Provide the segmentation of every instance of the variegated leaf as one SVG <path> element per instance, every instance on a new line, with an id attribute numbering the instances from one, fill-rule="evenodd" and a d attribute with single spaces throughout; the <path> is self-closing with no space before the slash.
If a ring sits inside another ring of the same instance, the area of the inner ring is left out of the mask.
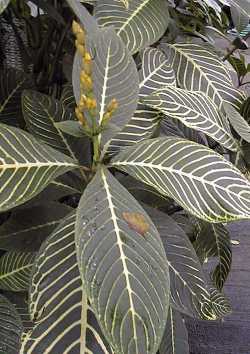
<path id="1" fill-rule="evenodd" d="M 120 0 L 99 0 L 95 8 L 94 14 L 101 26 L 113 26 L 132 54 L 154 43 L 163 35 L 167 28 L 169 22 L 169 18 L 167 2 L 164 0 L 136 0 L 130 1 L 129 7 L 126 9 Z"/>
<path id="2" fill-rule="evenodd" d="M 0 122 L 6 124 L 14 126 L 24 127 L 25 123 L 22 116 L 21 101 L 21 96 L 22 92 L 25 88 L 32 87 L 32 83 L 28 75 L 21 71 L 12 69 L 2 70 L 0 72 Z"/>
<path id="3" fill-rule="evenodd" d="M 178 44 L 170 45 L 162 44 L 161 49 L 165 52 L 169 59 L 169 63 L 173 68 L 176 74 L 177 82 L 181 88 L 183 88 L 189 91 L 201 91 L 211 98 L 219 109 L 223 109 L 223 103 L 227 102 L 233 104 L 236 108 L 240 107 L 243 102 L 245 97 L 243 93 L 233 87 L 233 83 L 229 73 L 225 65 L 215 53 L 197 44 Z"/>
<path id="4" fill-rule="evenodd" d="M 175 74 L 171 66 L 169 65 L 167 57 L 163 53 L 163 52 L 158 49 L 154 48 L 147 48 L 143 51 L 142 58 L 142 67 L 139 72 L 140 88 L 140 92 L 139 94 L 141 98 L 147 96 L 160 89 L 168 85 L 172 85 L 176 86 L 176 81 Z"/>
<path id="5" fill-rule="evenodd" d="M 21 251 L 30 252 L 38 250 L 43 240 L 50 235 L 52 231 L 56 228 L 63 218 L 71 211 L 70 207 L 62 203 L 47 201 L 46 203 L 33 205 L 29 207 L 22 208 L 18 208 L 12 211 L 11 215 L 6 222 L 3 223 L 0 227 L 0 249 L 10 251 Z"/>
<path id="6" fill-rule="evenodd" d="M 250 1 L 248 0 L 228 0 L 228 1 L 231 6 L 231 8 L 234 8 L 238 10 L 239 12 L 240 13 L 246 17 L 250 17 Z"/>
<path id="7" fill-rule="evenodd" d="M 241 115 L 233 106 L 228 104 L 224 104 L 224 107 L 226 114 L 227 117 L 234 129 L 242 139 L 249 143 L 250 143 L 250 126 L 248 123 Z"/>
<path id="8" fill-rule="evenodd" d="M 133 145 L 141 141 L 151 138 L 154 132 L 157 128 L 159 124 L 162 114 L 158 111 L 139 103 L 134 115 L 121 131 L 110 140 L 109 140 L 104 148 L 104 152 L 108 155 L 114 155 L 128 146 Z"/>
<path id="9" fill-rule="evenodd" d="M 232 253 L 231 249 L 230 236 L 228 231 L 223 224 L 211 224 L 200 222 L 199 225 L 199 230 L 194 245 L 197 255 L 203 260 L 209 257 L 218 257 L 218 263 L 215 269 L 211 275 L 215 286 L 221 291 L 230 271 L 232 260 Z"/>
<path id="10" fill-rule="evenodd" d="M 193 317 L 213 320 L 217 317 L 214 311 L 212 302 L 211 302 L 209 289 L 206 280 L 205 276 L 198 258 L 192 245 L 187 236 L 184 232 L 173 219 L 164 213 L 158 211 L 158 210 L 147 207 L 146 210 L 149 213 L 159 232 L 164 245 L 167 257 L 167 261 L 169 266 L 170 280 L 170 303 L 173 308 L 181 312 Z"/>
<path id="11" fill-rule="evenodd" d="M 154 187 L 163 194 L 171 197 L 176 200 L 179 205 L 197 217 L 210 222 L 225 222 L 242 219 L 250 219 L 250 183 L 240 172 L 240 171 L 220 155 L 201 145 L 185 140 L 177 138 L 157 138 L 142 142 L 121 152 L 112 160 L 111 165 Z"/>
<path id="12" fill-rule="evenodd" d="M 188 333 L 185 324 L 184 320 L 179 312 L 171 307 L 170 306 L 168 317 L 166 328 L 161 345 L 159 349 L 159 354 L 189 354 Z"/>
<path id="13" fill-rule="evenodd" d="M 222 117 L 212 100 L 204 94 L 199 92 L 190 92 L 186 90 L 170 86 L 168 86 L 156 92 L 150 96 L 145 98 L 143 102 L 152 108 L 157 109 L 172 118 L 180 120 L 185 125 L 190 128 L 200 131 L 211 137 L 216 141 L 226 148 L 233 151 L 237 151 L 238 146 L 230 131 L 224 123 L 225 118 Z"/>
<path id="14" fill-rule="evenodd" d="M 106 337 L 111 344 L 115 353 L 128 354 L 155 353 L 158 349 L 167 319 L 169 300 L 169 277 L 166 257 L 160 237 L 149 217 L 138 203 L 128 192 L 106 169 L 101 168 L 86 189 L 80 201 L 77 213 L 76 232 L 76 239 L 78 262 L 83 281 L 86 286 L 89 299 L 103 331 Z"/>
<path id="15" fill-rule="evenodd" d="M 71 158 L 48 146 L 39 142 L 29 134 L 19 129 L 0 124 L 0 131 L 1 140 L 0 149 L 0 182 L 1 186 L 0 191 L 0 211 L 7 210 L 23 203 L 34 197 L 39 193 L 53 180 L 60 175 L 77 167 L 77 165 Z"/>
<path id="16" fill-rule="evenodd" d="M 30 293 L 30 313 L 34 323 L 34 327 L 28 332 L 23 341 L 20 354 L 44 353 L 51 354 L 81 353 L 96 354 L 111 354 L 110 349 L 104 340 L 88 302 L 84 288 L 82 284 L 76 258 L 76 252 L 74 238 L 75 219 L 76 217 L 75 212 L 66 217 L 64 220 L 44 243 L 41 248 L 34 264 Z"/>
<path id="17" fill-rule="evenodd" d="M 24 90 L 22 97 L 22 101 L 23 113 L 28 129 L 32 135 L 54 148 L 69 156 L 77 162 L 77 157 L 73 147 L 72 148 L 73 143 L 76 143 L 71 136 L 67 135 L 61 130 L 59 128 L 56 123 L 72 119 L 72 115 L 69 110 L 66 109 L 61 102 L 49 96 L 36 91 Z"/>
<path id="18" fill-rule="evenodd" d="M 0 289 L 6 290 L 17 291 L 25 291 L 28 289 L 29 285 L 31 270 L 34 261 L 35 255 L 34 253 L 26 252 L 19 252 L 11 251 L 4 254 L 0 259 Z"/>
<path id="19" fill-rule="evenodd" d="M 18 314 L 13 304 L 4 297 L 5 296 L 0 295 L 0 324 L 1 322 L 0 331 L 0 350 L 2 354 L 15 354 L 19 353 L 21 342 L 21 336 L 23 328 L 20 316 Z"/>

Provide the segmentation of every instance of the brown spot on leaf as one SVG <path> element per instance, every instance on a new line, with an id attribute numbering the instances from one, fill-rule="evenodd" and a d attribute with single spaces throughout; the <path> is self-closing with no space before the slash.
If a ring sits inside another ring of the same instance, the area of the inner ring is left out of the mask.
<path id="1" fill-rule="evenodd" d="M 143 215 L 139 213 L 123 212 L 122 215 L 124 219 L 132 230 L 136 231 L 138 233 L 143 236 L 149 231 L 150 226 Z"/>

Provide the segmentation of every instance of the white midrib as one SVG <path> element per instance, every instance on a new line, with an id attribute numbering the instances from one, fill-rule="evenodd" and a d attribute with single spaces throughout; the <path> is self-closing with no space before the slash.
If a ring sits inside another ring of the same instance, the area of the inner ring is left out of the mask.
<path id="1" fill-rule="evenodd" d="M 84 286 L 82 286 L 82 292 L 81 311 L 81 324 L 80 343 L 80 353 L 85 353 L 86 346 L 86 342 L 87 324 L 87 312 L 88 306 L 87 299 L 87 295 L 84 289 Z"/>
<path id="2" fill-rule="evenodd" d="M 120 237 L 120 230 L 117 222 L 117 218 L 115 213 L 111 195 L 109 189 L 109 185 L 108 185 L 104 170 L 101 171 L 105 190 L 107 194 L 107 197 L 110 210 L 114 226 L 118 241 L 118 245 L 120 253 L 126 281 L 128 292 L 130 305 L 132 314 L 133 328 L 134 335 L 136 348 L 136 354 L 138 354 L 137 335 L 135 319 L 135 313 L 136 313 L 132 297 L 132 290 L 129 277 L 129 273 L 126 262 L 126 257 L 124 253 L 122 245 L 122 241 Z"/>
<path id="3" fill-rule="evenodd" d="M 131 13 L 131 16 L 129 16 L 122 26 L 121 26 L 119 30 L 118 28 L 117 34 L 120 35 L 120 34 L 124 29 L 138 14 L 151 0 L 144 0 L 144 2 L 142 2 L 140 6 L 137 7 L 135 11 Z"/>
<path id="4" fill-rule="evenodd" d="M 77 167 L 77 165 L 73 163 L 68 163 L 60 162 L 60 163 L 56 161 L 55 162 L 43 163 L 38 162 L 34 163 L 28 163 L 30 162 L 25 163 L 7 164 L 2 164 L 3 159 L 0 159 L 0 171 L 3 170 L 10 169 L 25 168 L 38 167 L 57 166 L 73 166 Z"/>
<path id="5" fill-rule="evenodd" d="M 5 274 L 0 276 L 0 281 L 8 277 L 12 276 L 17 273 L 19 273 L 19 272 L 31 267 L 33 264 L 34 263 L 30 263 L 26 265 L 14 270 L 9 272 Z"/>
<path id="6" fill-rule="evenodd" d="M 109 66 L 110 56 L 111 42 L 108 46 L 107 57 L 106 56 L 105 70 L 103 84 L 102 88 L 103 86 L 101 97 L 102 95 L 100 106 L 99 121 L 98 123 L 100 126 L 105 112 L 105 103 L 107 86 L 108 78 Z"/>
<path id="7" fill-rule="evenodd" d="M 212 186 L 212 187 L 216 186 L 216 188 L 217 188 L 224 191 L 228 189 L 223 187 L 217 184 L 196 176 L 192 175 L 192 176 L 189 174 L 182 171 L 175 170 L 170 167 L 165 167 L 159 164 L 160 165 L 156 165 L 149 163 L 139 162 L 133 163 L 135 162 L 127 162 L 117 161 L 119 162 L 114 161 L 111 165 L 116 166 L 136 166 L 145 167 L 157 170 L 165 171 L 174 173 L 181 176 L 184 176 L 197 181 L 203 184 Z M 230 191 L 231 194 L 237 197 L 239 197 L 239 196 L 236 192 Z M 245 198 L 241 196 L 240 197 L 240 198 L 249 202 L 250 199 Z"/>

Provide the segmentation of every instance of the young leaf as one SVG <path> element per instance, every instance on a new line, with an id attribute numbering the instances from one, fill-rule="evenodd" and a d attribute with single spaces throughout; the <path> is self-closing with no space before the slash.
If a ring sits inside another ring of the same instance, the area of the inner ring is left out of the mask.
<path id="1" fill-rule="evenodd" d="M 62 131 L 62 132 L 72 136 L 80 138 L 84 136 L 86 136 L 86 134 L 79 121 L 67 120 L 66 121 L 55 123 L 55 127 Z"/>
<path id="2" fill-rule="evenodd" d="M 39 142 L 29 134 L 19 129 L 10 127 L 1 123 L 0 128 L 1 141 L 0 146 L 0 182 L 1 186 L 0 193 L 0 211 L 8 210 L 29 200 L 39 193 L 54 179 L 64 173 L 77 167 L 77 164 L 69 157 Z"/>
<path id="3" fill-rule="evenodd" d="M 168 85 L 176 86 L 176 81 L 175 74 L 168 62 L 168 58 L 163 54 L 163 52 L 158 49 L 154 48 L 147 48 L 143 51 L 142 58 L 142 68 L 139 72 L 140 87 L 140 91 L 139 95 L 141 98 L 147 96 L 151 94 L 155 91 L 160 89 Z"/>
<path id="4" fill-rule="evenodd" d="M 249 143 L 250 143 L 250 127 L 246 120 L 241 116 L 241 115 L 232 105 L 228 104 L 224 104 L 224 108 L 228 119 L 232 125 L 234 129 L 242 139 L 243 139 Z"/>
<path id="5" fill-rule="evenodd" d="M 117 33 L 125 43 L 131 53 L 133 54 L 157 41 L 162 36 L 166 30 L 169 22 L 169 16 L 167 2 L 164 0 L 134 0 L 130 2 L 128 9 L 127 10 L 119 0 L 99 0 L 94 10 L 94 14 L 98 22 L 102 26 L 114 26 Z"/>
<path id="6" fill-rule="evenodd" d="M 210 257 L 218 257 L 218 264 L 215 269 L 212 273 L 212 278 L 217 289 L 222 290 L 224 284 L 226 280 L 230 270 L 232 261 L 232 253 L 231 248 L 230 237 L 229 233 L 223 224 L 213 224 L 203 223 L 199 222 L 199 231 L 197 235 L 196 240 L 194 243 L 194 247 L 198 256 L 203 259 Z"/>
<path id="7" fill-rule="evenodd" d="M 86 286 L 89 299 L 101 327 L 106 337 L 116 353 L 146 353 L 153 354 L 158 350 L 167 318 L 169 299 L 169 276 L 165 252 L 159 234 L 148 216 L 139 204 L 117 180 L 105 169 L 99 169 L 95 177 L 85 190 L 78 207 L 76 226 L 76 239 L 78 262 L 83 281 Z"/>
<path id="8" fill-rule="evenodd" d="M 0 320 L 1 324 L 0 329 L 0 347 L 1 353 L 6 354 L 14 354 L 19 353 L 21 342 L 21 335 L 23 328 L 20 316 L 18 314 L 13 304 L 7 300 L 4 296 L 0 295 Z"/>
<path id="9" fill-rule="evenodd" d="M 243 102 L 245 97 L 243 93 L 233 87 L 233 83 L 229 73 L 225 65 L 215 53 L 197 44 L 180 44 L 170 45 L 162 44 L 161 48 L 169 58 L 169 62 L 175 72 L 179 86 L 189 91 L 201 91 L 211 98 L 219 109 L 222 109 L 223 103 L 227 102 L 233 104 L 236 108 L 240 107 Z"/>
<path id="10" fill-rule="evenodd" d="M 220 155 L 201 145 L 185 140 L 177 138 L 158 138 L 142 142 L 121 152 L 112 160 L 111 165 L 156 188 L 159 192 L 172 198 L 180 205 L 194 215 L 209 222 L 225 222 L 242 219 L 250 219 L 250 183 L 240 172 L 240 171 Z"/>
<path id="11" fill-rule="evenodd" d="M 66 215 L 70 212 L 71 208 L 64 204 L 56 202 L 46 202 L 46 204 L 34 205 L 32 207 L 20 208 L 13 210 L 9 219 L 0 226 L 0 249 L 11 251 L 37 251 L 39 248 L 43 240 L 51 234 L 51 233 Z"/>
<path id="12" fill-rule="evenodd" d="M 221 116 L 212 100 L 203 93 L 194 92 L 190 92 L 186 90 L 170 86 L 168 86 L 156 92 L 150 96 L 145 98 L 143 102 L 153 108 L 159 110 L 168 116 L 172 118 L 180 120 L 185 125 L 190 128 L 203 132 L 212 138 L 226 148 L 233 151 L 237 151 L 238 146 L 230 131 L 224 123 L 223 117 Z"/>
<path id="13" fill-rule="evenodd" d="M 26 252 L 14 252 L 11 251 L 4 254 L 0 259 L 0 289 L 6 290 L 17 291 L 24 291 L 28 289 L 29 285 L 31 270 L 34 261 L 35 255 L 34 253 Z"/>
<path id="14" fill-rule="evenodd" d="M 170 306 L 167 323 L 166 328 L 161 345 L 159 349 L 159 354 L 189 354 L 188 333 L 185 324 L 184 320 L 179 312 L 174 309 Z"/>
<path id="15" fill-rule="evenodd" d="M 20 354 L 54 353 L 58 354 L 71 353 L 86 353 L 107 354 L 111 353 L 110 349 L 104 340 L 101 332 L 97 324 L 92 310 L 89 305 L 84 288 L 82 284 L 77 263 L 74 236 L 75 220 L 76 216 L 74 211 L 65 218 L 59 226 L 43 244 L 36 258 L 32 273 L 32 279 L 30 291 L 30 312 L 31 316 L 34 321 L 34 326 L 31 331 L 27 334 L 22 344 L 22 348 Z"/>

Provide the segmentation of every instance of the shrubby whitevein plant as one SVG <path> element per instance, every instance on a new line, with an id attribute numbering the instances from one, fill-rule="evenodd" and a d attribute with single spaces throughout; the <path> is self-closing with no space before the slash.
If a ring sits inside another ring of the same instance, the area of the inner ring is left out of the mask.
<path id="1" fill-rule="evenodd" d="M 11 216 L 0 228 L 0 248 L 7 252 L 0 259 L 0 288 L 6 291 L 29 291 L 28 304 L 22 303 L 22 323 L 16 308 L 3 297 L 0 312 L 1 319 L 7 306 L 13 335 L 4 339 L 4 330 L 0 330 L 0 349 L 4 347 L 8 353 L 36 354 L 41 353 L 170 354 L 189 353 L 184 315 L 206 320 L 216 320 L 230 313 L 230 304 L 222 293 L 231 265 L 230 237 L 224 223 L 250 218 L 250 182 L 239 169 L 241 160 L 244 156 L 244 141 L 249 143 L 248 107 L 245 95 L 235 87 L 224 63 L 211 47 L 190 43 L 168 43 L 166 33 L 173 10 L 170 2 L 163 0 L 110 0 L 86 1 L 94 5 L 93 16 L 77 0 L 67 0 L 76 18 L 72 26 L 76 50 L 72 73 L 72 83 L 65 86 L 60 99 L 27 88 L 22 94 L 22 110 L 26 130 L 0 123 L 0 211 L 13 210 Z M 204 259 L 216 256 L 218 261 L 209 282 L 203 268 Z M 199 11 L 206 16 L 211 9 L 203 3 Z M 73 205 L 65 205 L 65 197 L 77 202 Z M 213 16 L 221 16 L 217 5 Z M 8 102 L 8 97 L 1 106 L 0 113 Z M 237 164 L 232 164 L 226 155 Z"/>

